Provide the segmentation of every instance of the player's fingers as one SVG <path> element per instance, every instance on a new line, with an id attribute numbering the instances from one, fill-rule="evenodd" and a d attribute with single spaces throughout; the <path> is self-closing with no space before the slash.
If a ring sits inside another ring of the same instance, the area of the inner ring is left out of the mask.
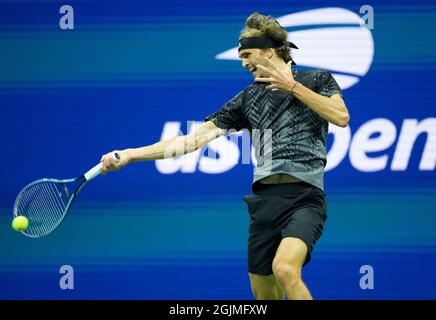
<path id="1" fill-rule="evenodd" d="M 103 174 L 106 174 L 107 172 L 107 170 L 105 166 L 104 165 L 103 163 L 101 170 L 99 171 Z"/>
<path id="2" fill-rule="evenodd" d="M 270 69 L 275 69 L 275 67 L 271 60 L 267 57 L 260 57 L 259 61 L 265 66 L 272 68 Z"/>
<path id="3" fill-rule="evenodd" d="M 258 77 L 260 78 L 255 78 L 255 81 L 260 82 L 271 82 L 274 80 L 271 78 L 264 78 Z"/>
<path id="4" fill-rule="evenodd" d="M 104 163 L 104 167 L 106 171 L 109 171 L 110 167 L 111 167 L 110 158 L 109 156 L 105 156 Z"/>
<path id="5" fill-rule="evenodd" d="M 274 72 L 275 71 L 271 69 L 260 64 L 258 64 L 257 63 L 256 68 L 262 70 L 267 73 L 269 74 L 273 74 Z"/>
<path id="6" fill-rule="evenodd" d="M 111 152 L 107 153 L 103 155 L 101 160 L 104 161 L 108 159 L 109 158 L 110 158 L 111 153 L 109 153 Z"/>

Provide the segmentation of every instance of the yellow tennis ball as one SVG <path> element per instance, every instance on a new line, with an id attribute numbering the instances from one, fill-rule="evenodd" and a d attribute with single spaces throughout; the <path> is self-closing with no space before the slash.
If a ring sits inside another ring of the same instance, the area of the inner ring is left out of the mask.
<path id="1" fill-rule="evenodd" d="M 26 230 L 28 226 L 28 220 L 26 217 L 22 216 L 18 216 L 14 218 L 12 222 L 12 228 L 17 231 L 20 232 Z"/>

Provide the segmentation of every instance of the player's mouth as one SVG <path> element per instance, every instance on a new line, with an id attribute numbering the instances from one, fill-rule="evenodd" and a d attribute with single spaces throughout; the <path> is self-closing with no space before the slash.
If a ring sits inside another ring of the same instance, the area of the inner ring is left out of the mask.
<path id="1" fill-rule="evenodd" d="M 258 68 L 254 67 L 250 69 L 249 69 L 252 74 L 253 74 L 258 70 L 256 69 Z"/>

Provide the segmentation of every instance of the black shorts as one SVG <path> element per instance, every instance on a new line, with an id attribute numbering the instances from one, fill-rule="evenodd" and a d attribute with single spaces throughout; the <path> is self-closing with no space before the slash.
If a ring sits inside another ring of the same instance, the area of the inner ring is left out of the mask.
<path id="1" fill-rule="evenodd" d="M 308 251 L 304 265 L 310 261 L 313 248 L 323 231 L 327 215 L 327 203 L 324 191 L 305 182 L 282 184 L 264 184 L 256 183 L 253 187 L 253 195 L 243 197 L 248 205 L 250 217 L 248 248 L 248 264 L 250 273 L 261 275 L 272 275 L 272 263 L 281 240 L 287 237 L 299 238 L 307 245 Z"/>

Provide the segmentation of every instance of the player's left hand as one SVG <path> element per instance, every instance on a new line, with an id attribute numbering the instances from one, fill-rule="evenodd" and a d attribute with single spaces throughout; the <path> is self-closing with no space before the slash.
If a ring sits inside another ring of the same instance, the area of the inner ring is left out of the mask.
<path id="1" fill-rule="evenodd" d="M 261 64 L 257 64 L 256 67 L 257 69 L 262 71 L 268 75 L 268 77 L 261 77 L 255 78 L 255 81 L 260 82 L 266 82 L 271 84 L 265 88 L 275 90 L 280 90 L 288 92 L 291 92 L 296 82 L 293 77 L 291 67 L 292 61 L 288 61 L 286 69 L 280 69 L 275 66 L 269 58 L 265 57 L 260 60 Z"/>

